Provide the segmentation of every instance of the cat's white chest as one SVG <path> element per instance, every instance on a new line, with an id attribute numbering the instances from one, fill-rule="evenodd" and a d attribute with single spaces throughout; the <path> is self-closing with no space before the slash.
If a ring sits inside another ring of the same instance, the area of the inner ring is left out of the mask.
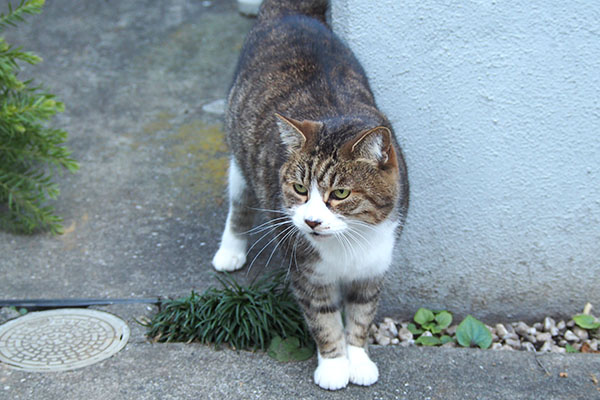
<path id="1" fill-rule="evenodd" d="M 390 267 L 395 239 L 395 229 L 398 223 L 386 221 L 381 224 L 364 230 L 353 236 L 330 238 L 324 241 L 316 240 L 311 241 L 322 259 L 315 265 L 315 272 L 324 282 L 349 281 L 360 279 L 368 279 L 372 277 L 381 276 Z"/>

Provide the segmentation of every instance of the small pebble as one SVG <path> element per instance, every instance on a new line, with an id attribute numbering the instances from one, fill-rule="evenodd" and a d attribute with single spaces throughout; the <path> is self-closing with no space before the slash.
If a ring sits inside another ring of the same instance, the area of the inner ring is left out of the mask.
<path id="1" fill-rule="evenodd" d="M 551 352 L 553 348 L 553 342 L 549 340 L 550 341 L 545 341 L 544 343 L 539 350 L 539 352 Z"/>
<path id="2" fill-rule="evenodd" d="M 563 347 L 558 346 L 556 345 L 552 345 L 552 350 L 550 350 L 554 353 L 566 353 L 566 349 Z"/>
<path id="3" fill-rule="evenodd" d="M 573 330 L 573 332 L 579 339 L 583 341 L 589 339 L 589 335 L 587 330 L 577 327 L 576 326 Z"/>
<path id="4" fill-rule="evenodd" d="M 501 338 L 505 338 L 509 333 L 506 328 L 503 324 L 498 324 L 495 326 L 497 335 Z"/>
<path id="5" fill-rule="evenodd" d="M 522 336 L 529 335 L 535 335 L 537 332 L 535 328 L 529 326 L 523 322 L 518 322 L 516 326 L 515 325 L 515 330 L 518 334 Z"/>
<path id="6" fill-rule="evenodd" d="M 567 330 L 564 335 L 564 337 L 567 341 L 574 342 L 579 342 L 581 339 L 570 330 Z"/>
<path id="7" fill-rule="evenodd" d="M 564 320 L 562 320 L 557 323 L 556 327 L 561 331 L 566 329 L 566 324 Z"/>
<path id="8" fill-rule="evenodd" d="M 552 337 L 552 335 L 548 332 L 538 332 L 536 336 L 537 341 L 539 342 L 543 342 L 545 343 L 551 341 Z"/>
<path id="9" fill-rule="evenodd" d="M 543 330 L 546 332 L 551 332 L 551 329 L 556 327 L 556 321 L 549 317 L 545 317 L 547 318 L 544 318 L 543 326 Z"/>
<path id="10" fill-rule="evenodd" d="M 521 343 L 519 340 L 509 339 L 505 339 L 505 344 L 515 349 L 520 349 L 521 347 Z"/>
<path id="11" fill-rule="evenodd" d="M 521 348 L 525 350 L 530 352 L 534 352 L 536 351 L 535 347 L 532 343 L 528 342 L 524 342 L 523 344 L 522 342 Z"/>
<path id="12" fill-rule="evenodd" d="M 493 343 L 491 347 L 492 350 L 501 350 L 503 347 L 504 346 L 500 343 Z"/>
<path id="13" fill-rule="evenodd" d="M 391 343 L 391 339 L 387 336 L 382 334 L 377 333 L 375 337 L 375 341 L 380 345 L 386 346 L 390 344 Z"/>
<path id="14" fill-rule="evenodd" d="M 402 327 L 398 332 L 398 336 L 401 341 L 404 341 L 413 340 L 414 338 L 413 334 L 406 328 Z"/>
<path id="15" fill-rule="evenodd" d="M 525 341 L 527 341 L 534 344 L 537 343 L 536 335 L 535 335 L 528 334 L 523 337 L 527 340 Z"/>
<path id="16" fill-rule="evenodd" d="M 202 110 L 205 112 L 219 115 L 224 114 L 226 106 L 226 103 L 225 99 L 218 99 L 202 106 Z"/>
<path id="17" fill-rule="evenodd" d="M 384 318 L 384 323 L 388 331 L 392 336 L 393 337 L 397 337 L 398 335 L 398 330 L 394 321 L 390 318 Z"/>

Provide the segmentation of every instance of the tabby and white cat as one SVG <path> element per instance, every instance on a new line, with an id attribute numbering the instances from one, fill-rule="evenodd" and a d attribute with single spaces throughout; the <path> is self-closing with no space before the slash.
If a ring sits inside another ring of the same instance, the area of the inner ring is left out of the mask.
<path id="1" fill-rule="evenodd" d="M 408 183 L 405 162 L 388 120 L 377 108 L 364 71 L 349 49 L 332 33 L 325 21 L 327 0 L 264 0 L 256 22 L 244 44 L 229 94 L 226 127 L 229 145 L 233 153 L 229 170 L 229 190 L 230 206 L 220 247 L 212 262 L 218 271 L 232 271 L 242 267 L 246 261 L 247 233 L 252 227 L 254 212 L 259 209 L 267 213 L 280 241 L 286 242 L 291 266 L 292 288 L 318 347 L 318 364 L 313 379 L 321 387 L 332 390 L 343 388 L 350 382 L 360 385 L 371 385 L 378 380 L 378 369 L 367 354 L 368 328 L 375 315 L 383 275 L 391 263 L 394 243 L 401 230 L 408 205 Z"/>

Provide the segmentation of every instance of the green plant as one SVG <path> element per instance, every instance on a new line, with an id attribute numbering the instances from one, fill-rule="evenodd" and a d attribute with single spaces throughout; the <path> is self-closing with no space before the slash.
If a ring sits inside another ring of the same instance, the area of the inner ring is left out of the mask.
<path id="1" fill-rule="evenodd" d="M 483 349 L 486 349 L 490 347 L 492 343 L 492 336 L 490 330 L 480 321 L 468 314 L 467 316 L 458 326 L 456 332 L 456 339 L 459 344 L 464 347 L 472 347 L 477 346 Z"/>
<path id="2" fill-rule="evenodd" d="M 8 307 L 12 310 L 19 313 L 22 316 L 28 313 L 28 310 L 25 308 L 18 308 L 14 306 L 10 306 L 12 307 Z"/>
<path id="3" fill-rule="evenodd" d="M 147 335 L 158 342 L 189 342 L 196 341 L 217 346 L 226 344 L 235 349 L 265 350 L 272 343 L 271 355 L 289 353 L 286 357 L 305 357 L 309 348 L 311 356 L 314 350 L 308 329 L 286 281 L 284 273 L 277 273 L 265 277 L 259 281 L 243 287 L 227 274 L 216 276 L 223 288 L 210 288 L 200 295 L 194 292 L 188 297 L 164 302 L 159 312 L 145 325 L 149 328 Z"/>
<path id="4" fill-rule="evenodd" d="M 579 350 L 578 350 L 572 346 L 573 345 L 567 343 L 565 346 L 566 353 L 579 353 Z"/>
<path id="5" fill-rule="evenodd" d="M 310 345 L 303 345 L 297 337 L 292 337 L 283 339 L 279 336 L 275 336 L 271 341 L 267 352 L 269 356 L 281 362 L 298 361 L 302 361 L 311 357 L 314 352 L 314 346 Z"/>
<path id="6" fill-rule="evenodd" d="M 583 329 L 590 330 L 595 330 L 600 328 L 600 323 L 593 315 L 585 314 L 578 314 L 573 317 L 573 321 L 574 321 L 576 325 Z"/>
<path id="7" fill-rule="evenodd" d="M 63 146 L 68 136 L 65 131 L 47 127 L 46 123 L 58 112 L 64 111 L 63 103 L 56 101 L 54 95 L 46 93 L 38 86 L 34 86 L 32 80 L 21 81 L 18 77 L 20 70 L 18 62 L 23 62 L 33 65 L 41 61 L 38 56 L 7 44 L 3 37 L 0 37 L 0 228 L 27 233 L 40 229 L 49 230 L 53 233 L 62 233 L 61 218 L 54 214 L 54 209 L 47 201 L 57 199 L 59 190 L 56 184 L 52 182 L 53 172 L 67 170 L 74 173 L 79 167 L 76 161 L 70 158 L 70 152 Z M 0 14 L 0 34 L 7 27 L 23 21 L 23 16 L 40 13 L 45 0 L 21 0 L 15 9 L 8 2 L 8 14 Z"/>
<path id="8" fill-rule="evenodd" d="M 412 323 L 409 324 L 407 328 L 414 335 L 420 335 L 415 341 L 415 343 L 427 346 L 435 346 L 447 343 L 453 340 L 449 335 L 440 335 L 445 329 L 449 327 L 452 322 L 452 314 L 447 311 L 434 311 L 424 308 L 420 308 L 415 314 L 413 319 L 418 326 Z M 431 334 L 423 334 L 428 331 Z"/>

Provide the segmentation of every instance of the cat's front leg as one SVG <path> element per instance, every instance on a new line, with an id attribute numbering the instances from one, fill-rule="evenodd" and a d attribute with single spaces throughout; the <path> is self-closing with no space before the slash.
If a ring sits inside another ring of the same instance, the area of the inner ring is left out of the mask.
<path id="1" fill-rule="evenodd" d="M 314 373 L 314 380 L 316 384 L 325 389 L 332 390 L 337 390 L 347 386 L 350 378 L 350 366 L 346 351 L 346 343 L 340 309 L 340 291 L 336 285 L 321 285 L 312 283 L 304 276 L 297 275 L 294 280 L 294 292 L 301 307 L 310 330 L 317 345 L 318 351 L 318 365 Z"/>
<path id="2" fill-rule="evenodd" d="M 246 183 L 241 172 L 234 159 L 230 161 L 228 187 L 229 199 L 229 209 L 225 226 L 219 248 L 212 260 L 213 267 L 219 271 L 233 271 L 242 268 L 246 261 L 247 241 L 246 232 L 251 228 L 254 218 L 255 211 L 251 206 L 252 195 L 249 191 Z"/>
<path id="3" fill-rule="evenodd" d="M 373 384 L 378 380 L 379 372 L 375 363 L 371 361 L 366 350 L 367 346 L 368 329 L 376 313 L 381 285 L 381 278 L 371 278 L 373 279 L 353 281 L 346 286 L 344 292 L 345 310 L 346 314 L 345 323 L 346 339 L 348 343 L 348 355 L 350 370 L 350 382 L 359 385 L 367 386 Z"/>

